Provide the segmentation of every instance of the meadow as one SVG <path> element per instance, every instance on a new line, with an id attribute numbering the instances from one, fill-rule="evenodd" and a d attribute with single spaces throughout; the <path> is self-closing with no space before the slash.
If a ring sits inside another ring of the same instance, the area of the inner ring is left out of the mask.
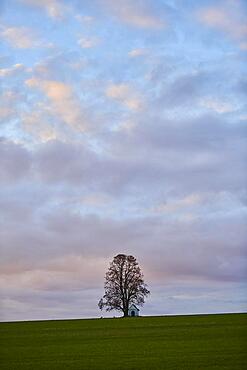
<path id="1" fill-rule="evenodd" d="M 205 369 L 216 370 L 220 369 L 239 370 L 246 369 L 247 359 L 246 354 L 247 344 L 247 314 L 222 314 L 214 315 L 174 316 L 126 318 L 44 321 L 0 323 L 0 336 L 1 370 L 31 370 L 47 369 L 52 370 L 75 369 L 95 370 L 99 369 L 150 370 L 162 369 L 193 370 Z"/>

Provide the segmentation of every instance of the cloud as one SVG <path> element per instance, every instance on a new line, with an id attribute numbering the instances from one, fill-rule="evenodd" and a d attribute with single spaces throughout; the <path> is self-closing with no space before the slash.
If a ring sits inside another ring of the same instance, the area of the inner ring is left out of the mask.
<path id="1" fill-rule="evenodd" d="M 0 141 L 0 176 L 1 294 L 3 298 L 5 317 L 17 319 L 97 316 L 97 300 L 103 292 L 103 280 L 109 261 L 119 252 L 134 254 L 140 263 L 147 283 L 151 285 L 152 297 L 145 313 L 193 312 L 208 303 L 209 310 L 240 308 L 243 294 L 230 295 L 235 304 L 227 302 L 228 286 L 235 292 L 246 278 L 246 135 L 244 94 L 247 86 L 243 78 L 245 67 L 245 55 L 231 46 L 224 37 L 217 41 L 215 30 L 219 30 L 244 48 L 244 31 L 230 33 L 224 21 L 217 25 L 219 13 L 210 26 L 207 17 L 197 22 L 190 22 L 191 6 L 204 9 L 209 2 L 173 3 L 170 8 L 161 0 L 36 1 L 21 1 L 18 23 L 11 23 L 17 32 L 18 25 L 28 26 L 30 16 L 35 16 L 37 26 L 43 38 L 56 40 L 56 49 L 44 49 L 41 42 L 32 41 L 42 49 L 18 48 L 14 59 L 6 43 L 1 61 L 0 73 L 3 89 L 0 99 L 1 132 L 7 138 Z M 217 2 L 213 7 L 224 7 L 223 18 L 229 17 L 229 9 L 235 2 Z M 100 59 L 91 34 L 105 40 Z M 14 1 L 4 8 L 6 19 L 13 19 Z M 243 20 L 235 10 L 230 17 L 240 24 Z M 52 21 L 67 18 L 63 23 Z M 167 15 L 171 21 L 166 29 Z M 215 295 L 210 293 L 216 285 Z M 92 47 L 88 52 L 82 47 Z M 81 36 L 81 47 L 77 42 Z"/>
<path id="2" fill-rule="evenodd" d="M 26 81 L 26 85 L 30 88 L 34 88 L 39 90 L 44 93 L 51 103 L 51 113 L 58 117 L 64 122 L 73 128 L 79 131 L 84 131 L 88 128 L 86 120 L 85 114 L 82 110 L 80 103 L 73 91 L 72 86 L 64 83 L 60 81 L 50 80 L 44 80 L 34 77 Z"/>
<path id="3" fill-rule="evenodd" d="M 32 87 L 38 87 L 52 100 L 56 101 L 65 100 L 71 97 L 72 92 L 72 88 L 69 86 L 61 82 L 57 81 L 44 81 L 33 78 L 26 81 L 27 86 Z"/>
<path id="4" fill-rule="evenodd" d="M 38 46 L 39 46 L 39 42 L 34 35 L 34 33 L 32 29 L 25 27 L 4 27 L 2 31 L 1 32 L 2 37 L 13 47 L 15 48 L 24 49 L 34 48 Z"/>
<path id="5" fill-rule="evenodd" d="M 49 111 L 50 110 L 46 111 L 46 107 L 41 103 L 34 107 L 33 111 L 27 113 L 22 116 L 22 122 L 24 130 L 40 141 L 45 142 L 56 139 L 60 136 L 58 131 L 51 122 L 51 118 L 49 115 Z"/>
<path id="6" fill-rule="evenodd" d="M 201 195 L 194 193 L 196 194 L 191 194 L 181 199 L 175 200 L 171 200 L 167 203 L 164 203 L 157 206 L 153 209 L 156 212 L 175 212 L 181 209 L 188 208 L 192 207 L 201 203 L 202 199 L 203 199 Z"/>
<path id="7" fill-rule="evenodd" d="M 133 89 L 130 85 L 126 84 L 122 83 L 124 84 L 113 84 L 107 87 L 106 92 L 106 96 L 113 99 L 118 101 L 128 108 L 129 109 L 135 111 L 140 111 L 143 105 L 143 102 L 141 98 Z"/>
<path id="8" fill-rule="evenodd" d="M 93 22 L 95 20 L 94 17 L 90 16 L 80 15 L 82 14 L 77 14 L 75 17 L 75 19 L 83 24 L 87 24 Z"/>
<path id="9" fill-rule="evenodd" d="M 207 86 L 209 86 L 212 76 L 209 72 L 203 71 L 194 71 L 191 73 L 186 73 L 181 75 L 177 75 L 169 82 L 165 84 L 162 84 L 162 87 L 160 91 L 160 96 L 159 100 L 162 105 L 167 107 L 184 106 L 193 102 L 195 103 L 200 97 L 203 93 Z"/>
<path id="10" fill-rule="evenodd" d="M 37 210 L 24 229 L 21 217 L 15 224 L 8 223 L 2 240 L 8 251 L 9 258 L 4 261 L 5 267 L 1 274 L 10 277 L 19 273 L 24 279 L 23 284 L 36 289 L 61 290 L 67 275 L 66 289 L 100 284 L 107 262 L 112 256 L 120 251 L 134 254 L 152 281 L 163 281 L 185 279 L 194 279 L 222 281 L 240 281 L 246 274 L 244 263 L 246 257 L 244 250 L 245 241 L 244 223 L 240 224 L 232 217 L 224 221 L 224 217 L 217 220 L 213 219 L 209 222 L 204 219 L 189 223 L 179 220 L 175 222 L 171 219 L 162 219 L 162 217 L 146 217 L 118 220 L 114 218 L 102 217 L 90 214 L 84 215 L 74 211 L 74 205 L 71 209 L 54 207 L 40 213 L 41 219 L 37 217 Z M 13 266 L 10 255 L 15 255 L 17 264 Z M 100 267 L 93 270 L 94 278 L 91 273 L 94 264 Z M 222 232 L 227 225 L 227 232 Z M 238 235 L 237 242 L 233 235 Z M 149 255 L 151 246 L 153 253 Z M 23 273 L 30 270 L 28 274 Z"/>
<path id="11" fill-rule="evenodd" d="M 86 66 L 88 66 L 88 62 L 87 58 L 80 55 L 79 50 L 74 51 L 58 51 L 53 54 L 49 55 L 43 59 L 38 60 L 33 66 L 29 71 L 33 73 L 33 77 L 43 80 L 60 81 L 68 81 L 73 84 L 75 76 L 77 77 L 77 70 Z M 76 74 L 72 73 L 75 71 L 70 71 L 76 69 Z M 66 73 L 69 69 L 70 73 Z"/>
<path id="12" fill-rule="evenodd" d="M 143 48 L 139 48 L 131 50 L 128 54 L 131 58 L 134 58 L 146 55 L 147 53 L 147 49 Z"/>
<path id="13" fill-rule="evenodd" d="M 3 287 L 7 285 L 9 289 L 14 288 L 25 289 L 32 289 L 40 291 L 59 291 L 69 289 L 75 290 L 92 288 L 100 282 L 99 276 L 104 274 L 108 261 L 104 258 L 100 257 L 89 258 L 85 259 L 82 255 L 69 254 L 61 257 L 54 258 L 32 267 L 30 264 L 24 262 L 20 263 L 9 263 L 3 266 L 2 273 L 0 277 L 0 285 Z M 97 269 L 97 275 L 95 272 Z"/>
<path id="14" fill-rule="evenodd" d="M 112 257 L 119 252 L 130 253 L 136 256 L 142 268 L 147 282 L 154 285 L 153 291 L 160 285 L 186 283 L 193 287 L 195 282 L 202 284 L 239 284 L 245 277 L 246 252 L 245 247 L 246 236 L 243 204 L 244 192 L 241 198 L 230 182 L 235 181 L 239 170 L 230 159 L 233 153 L 240 150 L 240 145 L 236 143 L 233 135 L 233 150 L 225 156 L 226 143 L 220 139 L 220 145 L 209 146 L 213 136 L 221 137 L 216 129 L 206 138 L 208 150 L 216 146 L 222 153 L 223 162 L 213 167 L 196 167 L 195 161 L 187 166 L 169 157 L 172 145 L 175 151 L 181 149 L 181 162 L 189 150 L 188 163 L 200 153 L 206 133 L 202 132 L 202 141 L 194 147 L 195 152 L 191 155 L 188 142 L 182 149 L 180 140 L 175 144 L 168 130 L 156 125 L 157 135 L 151 139 L 151 146 L 146 146 L 151 133 L 146 129 L 147 122 L 143 120 L 143 125 L 135 128 L 129 137 L 131 141 L 124 142 L 123 137 L 114 136 L 113 141 L 122 140 L 123 152 L 98 153 L 82 144 L 49 141 L 29 150 L 16 143 L 4 141 L 5 148 L 0 153 L 3 186 L 0 191 L 0 204 L 4 217 L 1 224 L 1 289 L 3 297 L 10 297 L 12 302 L 5 300 L 5 315 L 17 318 L 24 318 L 28 308 L 30 317 L 40 318 L 60 315 L 71 316 L 71 309 L 65 304 L 67 296 L 76 308 L 80 303 L 70 294 L 78 292 L 89 299 L 83 315 L 97 315 L 96 302 L 102 291 L 104 274 Z M 51 307 L 51 297 L 57 305 L 61 300 L 64 311 L 57 313 L 46 312 L 45 307 Z M 187 131 L 185 141 L 194 142 L 194 127 Z M 169 148 L 164 141 L 164 132 L 172 142 Z M 219 185 L 228 190 L 221 194 L 215 190 Z M 174 288 L 170 295 L 175 296 L 182 294 Z M 232 168 L 227 179 L 221 173 Z M 157 212 L 147 212 L 154 203 Z M 172 217 L 182 213 L 185 217 Z M 180 136 L 181 132 L 176 129 L 175 134 Z M 188 222 L 188 210 L 192 216 Z M 188 189 L 198 188 L 193 192 Z M 242 181 L 238 187 L 244 186 Z M 197 133 L 202 131 L 199 126 Z"/>
<path id="15" fill-rule="evenodd" d="M 82 199 L 82 202 L 89 205 L 99 207 L 110 206 L 111 202 L 111 198 L 108 196 L 98 193 L 94 193 L 87 196 Z"/>
<path id="16" fill-rule="evenodd" d="M 247 50 L 247 42 L 241 42 L 240 45 L 239 44 L 241 50 Z"/>
<path id="17" fill-rule="evenodd" d="M 0 77 L 8 77 L 14 75 L 19 72 L 24 70 L 24 68 L 25 68 L 23 64 L 17 63 L 19 64 L 16 64 L 9 68 L 4 68 L 0 69 Z"/>
<path id="18" fill-rule="evenodd" d="M 130 25 L 138 28 L 147 29 L 159 30 L 165 27 L 166 23 L 164 19 L 154 12 L 151 5 L 151 2 L 140 1 L 124 0 L 118 0 L 117 2 L 113 0 L 102 0 L 103 5 L 108 9 L 109 9 L 112 14 L 123 22 Z"/>
<path id="19" fill-rule="evenodd" d="M 228 101 L 221 100 L 218 98 L 209 97 L 207 98 L 202 98 L 199 103 L 201 106 L 220 114 L 233 112 L 238 109 L 230 102 Z"/>
<path id="20" fill-rule="evenodd" d="M 63 3 L 62 1 L 54 0 L 41 0 L 43 1 L 35 0 L 18 0 L 30 6 L 38 7 L 39 8 L 44 9 L 49 17 L 56 19 L 63 19 L 67 9 Z"/>
<path id="21" fill-rule="evenodd" d="M 9 182 L 11 183 L 23 179 L 28 173 L 30 169 L 31 163 L 31 157 L 27 150 L 21 146 L 10 141 L 8 141 L 2 138 L 0 141 L 0 181 L 3 183 Z"/>
<path id="22" fill-rule="evenodd" d="M 91 37 L 83 37 L 78 40 L 78 44 L 81 48 L 86 49 L 88 49 L 93 48 L 99 44 L 99 39 Z"/>
<path id="23" fill-rule="evenodd" d="M 16 118 L 17 113 L 16 106 L 18 103 L 20 99 L 20 94 L 14 91 L 10 90 L 7 90 L 0 94 L 0 124 L 2 124 L 6 123 L 12 118 Z"/>
<path id="24" fill-rule="evenodd" d="M 64 182 L 72 185 L 73 184 L 77 186 L 80 184 L 85 186 L 92 185 L 92 177 L 94 180 L 94 168 L 97 168 L 98 160 L 94 153 L 88 150 L 85 146 L 81 145 L 76 146 L 69 143 L 64 143 L 57 141 L 52 141 L 41 147 L 41 148 L 36 154 L 36 169 L 39 177 L 44 181 L 52 182 L 53 183 Z"/>
<path id="25" fill-rule="evenodd" d="M 202 23 L 211 28 L 218 30 L 222 32 L 239 43 L 240 48 L 244 49 L 247 35 L 247 23 L 246 10 L 242 2 L 239 0 L 231 1 L 233 0 L 228 0 L 219 3 L 219 5 L 203 7 L 197 11 L 197 17 Z"/>
<path id="26" fill-rule="evenodd" d="M 147 186 L 152 188 L 157 194 L 161 192 L 160 183 L 157 179 L 166 184 L 166 189 L 175 187 L 179 192 L 193 193 L 200 191 L 215 191 L 240 189 L 245 181 L 244 168 L 244 163 L 243 159 L 246 153 L 244 141 L 246 134 L 245 128 L 240 121 L 232 125 L 219 116 L 204 115 L 197 118 L 177 119 L 170 120 L 155 115 L 146 117 L 137 117 L 137 125 L 131 130 L 131 134 L 124 131 L 114 133 L 111 139 L 112 155 L 116 158 L 124 158 L 127 163 L 132 164 L 132 170 L 135 174 L 135 180 L 144 191 Z M 226 169 L 231 167 L 231 173 Z M 152 153 L 151 158 L 147 153 Z M 162 162 L 157 159 L 162 157 Z M 237 152 L 232 148 L 238 148 Z"/>

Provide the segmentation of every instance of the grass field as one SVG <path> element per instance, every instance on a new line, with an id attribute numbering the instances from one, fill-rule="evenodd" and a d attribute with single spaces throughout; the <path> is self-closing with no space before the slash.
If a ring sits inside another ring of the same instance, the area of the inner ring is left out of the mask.
<path id="1" fill-rule="evenodd" d="M 104 369 L 109 370 L 113 369 L 136 370 L 176 369 L 180 370 L 185 369 L 191 370 L 208 369 L 212 370 L 216 369 L 243 370 L 247 368 L 247 358 L 245 354 L 247 347 L 247 336 L 246 332 L 247 320 L 247 314 L 227 314 L 223 315 L 211 315 L 132 318 L 52 321 L 1 323 L 0 327 L 1 369 L 15 370 L 30 369 L 34 370 L 45 369 L 55 370 L 70 369 Z"/>

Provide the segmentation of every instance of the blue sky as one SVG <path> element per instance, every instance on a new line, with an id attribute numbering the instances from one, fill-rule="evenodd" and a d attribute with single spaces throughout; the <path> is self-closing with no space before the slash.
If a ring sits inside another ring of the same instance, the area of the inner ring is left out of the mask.
<path id="1" fill-rule="evenodd" d="M 118 253 L 133 254 L 139 261 L 152 294 L 142 310 L 142 314 L 163 314 L 242 311 L 246 310 L 246 170 L 246 99 L 247 9 L 245 1 L 235 0 L 215 1 L 115 0 L 71 1 L 46 0 L 10 0 L 0 2 L 1 21 L 0 26 L 1 45 L 0 68 L 0 137 L 1 277 L 2 320 L 42 319 L 98 316 L 97 302 L 103 291 L 103 280 L 110 261 Z"/>

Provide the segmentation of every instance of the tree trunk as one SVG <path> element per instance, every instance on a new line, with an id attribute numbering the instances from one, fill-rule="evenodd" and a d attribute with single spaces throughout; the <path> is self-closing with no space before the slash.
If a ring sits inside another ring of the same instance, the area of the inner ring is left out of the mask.
<path id="1" fill-rule="evenodd" d="M 128 317 L 128 309 L 125 309 L 124 312 L 124 317 Z"/>

